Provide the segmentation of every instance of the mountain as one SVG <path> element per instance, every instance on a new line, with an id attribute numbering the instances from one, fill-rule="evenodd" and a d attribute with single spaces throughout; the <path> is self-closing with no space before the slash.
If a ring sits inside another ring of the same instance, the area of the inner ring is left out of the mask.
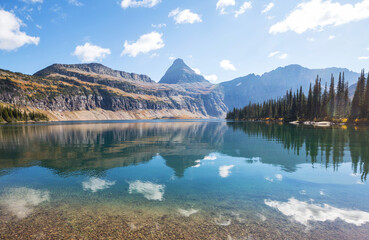
<path id="1" fill-rule="evenodd" d="M 4 70 L 0 70 L 0 102 L 11 104 L 45 113 L 53 120 L 94 120 L 117 119 L 142 119 L 165 118 L 223 118 L 228 108 L 223 104 L 223 94 L 218 86 L 209 84 L 191 88 L 182 86 L 178 84 L 162 84 L 152 81 L 148 76 L 114 70 L 99 64 L 93 63 L 91 64 L 54 64 L 38 72 L 31 76 Z"/>
<path id="2" fill-rule="evenodd" d="M 338 81 L 338 76 L 340 72 L 345 72 L 345 80 L 349 82 L 349 85 L 356 83 L 359 76 L 359 74 L 344 68 L 307 69 L 299 65 L 289 65 L 285 67 L 280 67 L 272 71 L 265 73 L 261 76 L 252 74 L 226 82 L 220 84 L 224 92 L 224 102 L 229 109 L 242 107 L 246 105 L 250 102 L 261 102 L 268 99 L 281 97 L 284 96 L 287 90 L 291 89 L 295 90 L 302 86 L 304 91 L 307 92 L 309 88 L 310 83 L 314 84 L 314 82 L 318 74 L 322 81 L 322 86 L 327 82 L 329 87 L 331 73 L 335 76 L 336 85 Z"/>
<path id="3" fill-rule="evenodd" d="M 323 84 L 330 81 L 330 75 L 334 74 L 337 85 L 339 72 L 345 72 L 345 78 L 351 84 L 356 83 L 359 74 L 343 68 L 310 69 L 297 65 L 288 65 L 260 75 L 251 74 L 215 85 L 210 83 L 202 76 L 196 73 L 180 59 L 176 59 L 159 82 L 152 81 L 149 76 L 115 70 L 98 63 L 82 64 L 54 64 L 31 75 L 16 73 L 0 69 L 0 103 L 11 104 L 45 113 L 51 120 L 86 120 L 129 119 L 180 118 L 223 118 L 228 110 L 235 107 L 240 108 L 251 102 L 261 102 L 268 99 L 282 97 L 290 88 L 294 90 L 302 86 L 305 92 L 308 90 L 310 83 L 314 83 L 316 76 L 320 75 Z M 354 92 L 355 84 L 350 87 L 350 93 Z"/>
<path id="4" fill-rule="evenodd" d="M 186 65 L 182 59 L 176 59 L 166 72 L 159 82 L 159 83 L 166 84 L 184 84 L 201 83 L 205 83 L 210 84 L 204 77 L 198 74 L 188 66 Z"/>

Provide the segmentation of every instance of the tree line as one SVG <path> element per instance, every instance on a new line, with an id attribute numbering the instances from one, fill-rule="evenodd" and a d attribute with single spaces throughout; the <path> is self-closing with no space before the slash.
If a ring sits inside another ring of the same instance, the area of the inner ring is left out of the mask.
<path id="1" fill-rule="evenodd" d="M 260 119 L 283 119 L 284 121 L 307 120 L 327 120 L 348 118 L 351 119 L 369 119 L 369 75 L 365 79 L 365 73 L 362 69 L 352 101 L 350 100 L 348 82 L 345 81 L 344 73 L 339 74 L 337 88 L 335 85 L 335 80 L 332 73 L 329 88 L 327 82 L 323 88 L 321 79 L 318 75 L 313 86 L 311 83 L 310 85 L 307 97 L 301 87 L 295 92 L 291 90 L 287 91 L 285 96 L 281 98 L 268 100 L 261 103 L 250 103 L 243 108 L 239 109 L 235 108 L 231 111 L 227 113 L 227 119 L 241 120 Z"/>
<path id="2" fill-rule="evenodd" d="M 48 117 L 44 114 L 40 113 L 34 111 L 28 112 L 25 110 L 21 110 L 18 108 L 7 106 L 1 106 L 0 104 L 0 122 L 8 122 L 6 123 L 21 121 L 49 121 Z"/>

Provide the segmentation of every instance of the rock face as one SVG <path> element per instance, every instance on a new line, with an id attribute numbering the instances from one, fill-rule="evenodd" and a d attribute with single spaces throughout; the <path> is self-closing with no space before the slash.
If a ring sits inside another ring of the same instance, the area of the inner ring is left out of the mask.
<path id="1" fill-rule="evenodd" d="M 195 73 L 196 72 L 186 65 L 182 59 L 176 59 L 174 62 L 166 72 L 164 76 L 161 79 L 159 83 L 168 84 L 179 84 L 198 83 L 209 83 L 204 77 L 200 75 Z"/>
<path id="2" fill-rule="evenodd" d="M 24 107 L 28 107 L 53 113 L 58 112 L 62 113 L 88 111 L 94 111 L 95 115 L 99 109 L 103 111 L 120 112 L 119 116 L 115 115 L 113 119 L 126 118 L 154 118 L 158 117 L 181 118 L 223 118 L 228 108 L 223 103 L 223 94 L 218 87 L 210 84 L 198 86 L 187 86 L 159 84 L 151 80 L 148 76 L 113 70 L 100 64 L 78 64 L 72 65 L 54 64 L 36 73 L 32 76 L 0 70 L 0 102 L 8 103 Z M 108 113 L 105 118 L 109 119 L 112 114 Z M 73 116 L 62 120 L 73 120 Z"/>

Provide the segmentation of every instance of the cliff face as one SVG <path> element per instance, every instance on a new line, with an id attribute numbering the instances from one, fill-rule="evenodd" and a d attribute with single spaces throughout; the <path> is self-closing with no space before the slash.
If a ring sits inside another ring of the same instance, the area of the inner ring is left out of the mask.
<path id="1" fill-rule="evenodd" d="M 223 102 L 223 93 L 217 87 L 210 84 L 198 86 L 188 86 L 159 84 L 151 80 L 148 76 L 113 70 L 100 64 L 81 64 L 71 65 L 55 64 L 38 72 L 32 76 L 0 70 L 0 102 L 41 110 L 52 115 L 51 119 L 60 120 L 72 120 L 76 118 L 81 120 L 110 119 L 155 118 L 167 117 L 180 118 L 216 118 L 223 117 L 227 109 Z M 86 114 L 87 111 L 94 114 Z M 80 117 L 81 113 L 86 117 Z M 71 111 L 75 115 L 69 114 Z"/>

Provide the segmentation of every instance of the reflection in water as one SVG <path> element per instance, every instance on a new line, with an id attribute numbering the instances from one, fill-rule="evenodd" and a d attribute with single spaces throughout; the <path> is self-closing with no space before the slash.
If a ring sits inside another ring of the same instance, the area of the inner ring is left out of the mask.
<path id="1" fill-rule="evenodd" d="M 280 142 L 286 150 L 293 151 L 296 155 L 300 155 L 302 151 L 305 151 L 306 156 L 310 158 L 312 164 L 317 163 L 319 159 L 327 168 L 331 162 L 333 167 L 336 170 L 340 163 L 344 162 L 345 151 L 349 151 L 350 155 L 349 161 L 352 161 L 352 166 L 354 173 L 360 173 L 362 181 L 366 180 L 369 169 L 369 147 L 368 149 L 369 130 L 366 128 L 355 129 L 357 128 L 325 128 L 327 129 L 288 125 L 257 123 L 229 122 L 226 124 L 235 130 L 241 130 L 249 136 L 260 136 L 266 139 Z M 285 165 L 286 170 L 290 170 L 295 171 L 295 169 Z M 272 162 L 263 162 L 267 164 Z"/>
<path id="2" fill-rule="evenodd" d="M 133 182 L 129 183 L 129 190 L 128 190 L 130 194 L 137 193 L 142 194 L 146 199 L 151 200 L 155 200 L 162 201 L 164 195 L 165 185 L 150 183 L 152 182 L 143 182 L 138 180 Z"/>
<path id="3" fill-rule="evenodd" d="M 220 166 L 219 169 L 219 173 L 220 177 L 225 178 L 226 178 L 230 175 L 231 171 L 230 170 L 235 166 L 233 165 L 222 165 L 224 166 Z"/>
<path id="4" fill-rule="evenodd" d="M 196 213 L 200 211 L 197 209 L 192 209 L 192 208 L 188 210 L 182 209 L 178 209 L 178 212 L 182 215 L 186 217 L 192 216 L 191 215 Z"/>
<path id="5" fill-rule="evenodd" d="M 6 190 L 0 198 L 0 206 L 6 210 L 20 219 L 22 219 L 26 217 L 33 212 L 34 208 L 41 203 L 50 200 L 49 193 L 48 191 L 44 191 L 22 187 L 20 188 L 13 188 Z"/>
<path id="6" fill-rule="evenodd" d="M 309 222 L 316 222 L 333 221 L 337 219 L 340 219 L 346 222 L 359 226 L 369 222 L 369 213 L 364 211 L 345 209 L 341 209 L 333 207 L 327 204 L 320 205 L 297 200 L 298 199 L 293 198 L 289 198 L 288 202 L 283 202 L 268 200 L 264 201 L 267 206 L 277 209 L 285 215 L 289 217 L 302 224 L 307 226 Z"/>
<path id="7" fill-rule="evenodd" d="M 87 181 L 82 182 L 82 186 L 85 191 L 91 190 L 89 191 L 95 192 L 109 188 L 114 185 L 115 185 L 116 182 L 114 181 L 110 181 L 94 177 L 92 177 Z"/>

